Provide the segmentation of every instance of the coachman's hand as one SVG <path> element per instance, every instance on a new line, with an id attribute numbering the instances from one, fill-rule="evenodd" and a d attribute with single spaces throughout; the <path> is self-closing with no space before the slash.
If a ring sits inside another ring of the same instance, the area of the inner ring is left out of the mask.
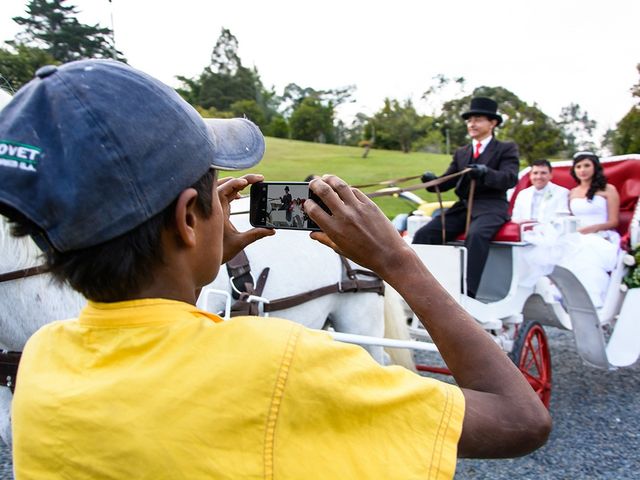
<path id="1" fill-rule="evenodd" d="M 467 166 L 472 170 L 469 172 L 470 178 L 480 180 L 484 178 L 488 171 L 489 170 L 487 166 L 483 164 L 471 164 Z"/>
<path id="2" fill-rule="evenodd" d="M 429 182 L 438 178 L 434 173 L 430 171 L 427 171 L 423 173 L 421 177 L 421 181 L 422 183 L 426 183 Z"/>

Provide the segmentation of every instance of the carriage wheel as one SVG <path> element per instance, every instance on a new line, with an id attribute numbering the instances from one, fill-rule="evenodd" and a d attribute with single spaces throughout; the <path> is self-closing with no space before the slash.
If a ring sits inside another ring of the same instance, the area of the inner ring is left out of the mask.
<path id="1" fill-rule="evenodd" d="M 546 407 L 549 408 L 551 395 L 552 372 L 551 367 L 551 360 L 547 338 L 544 330 L 540 323 L 535 321 L 531 321 L 522 324 L 517 333 L 512 350 L 509 354 L 510 358 L 520 370 Z"/>

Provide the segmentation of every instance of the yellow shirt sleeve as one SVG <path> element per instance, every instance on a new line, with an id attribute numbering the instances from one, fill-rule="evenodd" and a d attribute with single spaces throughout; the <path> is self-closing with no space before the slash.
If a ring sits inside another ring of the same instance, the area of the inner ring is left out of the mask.
<path id="1" fill-rule="evenodd" d="M 301 329 L 298 337 L 283 358 L 280 387 L 275 389 L 272 412 L 274 437 L 272 453 L 267 446 L 266 457 L 273 454 L 273 462 L 266 458 L 266 463 L 274 466 L 275 478 L 393 478 L 450 479 L 454 476 L 457 454 L 457 445 L 461 432 L 464 413 L 464 397 L 458 387 L 432 379 L 419 376 L 401 367 L 381 367 L 361 347 L 333 341 L 328 334 Z"/>

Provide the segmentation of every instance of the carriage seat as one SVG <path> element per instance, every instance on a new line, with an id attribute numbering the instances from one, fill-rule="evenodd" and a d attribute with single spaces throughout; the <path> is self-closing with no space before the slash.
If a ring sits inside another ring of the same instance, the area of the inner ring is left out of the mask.
<path id="1" fill-rule="evenodd" d="M 619 222 L 617 230 L 623 238 L 628 233 L 630 225 L 640 193 L 640 154 L 627 155 L 607 158 L 601 160 L 607 180 L 617 188 L 620 196 L 620 203 Z M 521 234 L 528 226 L 532 225 L 532 221 L 519 222 L 507 221 L 493 238 L 492 242 L 511 244 L 521 242 Z M 553 172 L 553 182 L 571 190 L 577 184 L 570 174 L 572 161 L 552 162 Z M 520 178 L 511 196 L 509 210 L 511 214 L 517 196 L 520 191 L 530 186 L 529 172 L 531 167 L 527 167 L 520 174 Z M 455 239 L 463 242 L 465 237 L 463 233 Z"/>

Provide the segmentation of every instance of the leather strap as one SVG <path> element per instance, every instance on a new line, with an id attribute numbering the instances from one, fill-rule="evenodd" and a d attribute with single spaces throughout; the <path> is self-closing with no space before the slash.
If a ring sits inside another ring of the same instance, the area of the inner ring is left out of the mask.
<path id="1" fill-rule="evenodd" d="M 356 279 L 338 283 L 295 295 L 271 301 L 270 303 L 264 305 L 264 312 L 271 312 L 291 308 L 322 296 L 337 293 L 373 292 L 379 295 L 384 295 L 384 284 L 381 279 L 365 281 Z"/>
<path id="2" fill-rule="evenodd" d="M 21 352 L 16 352 L 1 350 L 0 353 L 0 386 L 4 386 L 9 388 L 13 394 L 15 387 L 19 362 L 21 357 Z"/>
<path id="3" fill-rule="evenodd" d="M 403 188 L 396 187 L 386 188 L 366 194 L 369 198 L 374 198 L 382 196 L 387 196 L 396 195 L 403 192 L 419 190 L 425 188 L 434 187 L 454 178 L 465 174 L 471 170 L 470 168 L 466 168 L 461 171 L 444 176 L 439 177 L 431 181 Z"/>
<path id="4" fill-rule="evenodd" d="M 29 277 L 44 273 L 48 270 L 46 268 L 43 264 L 35 267 L 31 267 L 2 274 L 0 274 L 0 283 Z"/>
<path id="5" fill-rule="evenodd" d="M 445 213 L 445 209 L 443 208 L 443 204 L 441 192 L 438 185 L 435 188 L 440 209 L 441 221 L 441 229 L 442 241 L 442 245 L 446 245 L 446 226 L 445 222 L 446 220 Z"/>
<path id="6" fill-rule="evenodd" d="M 401 183 L 410 180 L 421 178 L 421 175 L 417 175 L 415 176 L 403 177 L 392 179 L 382 181 L 374 183 L 366 184 L 354 185 L 351 187 L 360 189 L 363 188 L 381 185 L 393 185 L 397 183 Z"/>
<path id="7" fill-rule="evenodd" d="M 467 203 L 467 210 L 465 230 L 465 239 L 468 234 L 471 221 L 471 217 L 472 213 L 474 196 L 475 193 L 476 181 L 475 179 L 471 179 L 469 193 Z"/>
<path id="8" fill-rule="evenodd" d="M 352 268 L 344 256 L 340 256 L 343 267 L 343 280 L 337 283 L 298 294 L 274 300 L 264 304 L 263 309 L 265 313 L 291 308 L 319 297 L 335 293 L 360 292 L 373 292 L 384 296 L 384 281 L 373 272 Z M 249 282 L 245 282 L 237 300 L 231 307 L 231 316 L 250 315 L 259 315 L 259 302 L 249 301 L 250 296 L 261 296 L 269 273 L 269 268 L 265 268 L 260 275 L 254 287 L 252 278 Z M 242 272 L 241 267 L 250 271 L 248 258 L 243 254 L 245 259 L 238 259 L 231 268 L 237 272 Z M 357 276 L 370 276 L 372 280 L 362 280 Z"/>
<path id="9" fill-rule="evenodd" d="M 231 307 L 230 313 L 232 317 L 244 315 L 259 315 L 259 310 L 258 303 L 249 301 L 249 296 L 261 296 L 269 274 L 270 269 L 267 266 L 261 273 L 255 286 L 253 285 L 253 281 L 245 283 L 242 292 L 238 296 L 237 300 Z"/>
<path id="10" fill-rule="evenodd" d="M 253 279 L 251 275 L 251 270 L 248 258 L 243 249 L 240 252 L 226 263 L 227 271 L 232 283 L 235 287 L 232 291 L 232 297 L 237 300 L 241 297 L 238 291 L 242 292 L 247 290 L 246 284 L 253 286 Z"/>

